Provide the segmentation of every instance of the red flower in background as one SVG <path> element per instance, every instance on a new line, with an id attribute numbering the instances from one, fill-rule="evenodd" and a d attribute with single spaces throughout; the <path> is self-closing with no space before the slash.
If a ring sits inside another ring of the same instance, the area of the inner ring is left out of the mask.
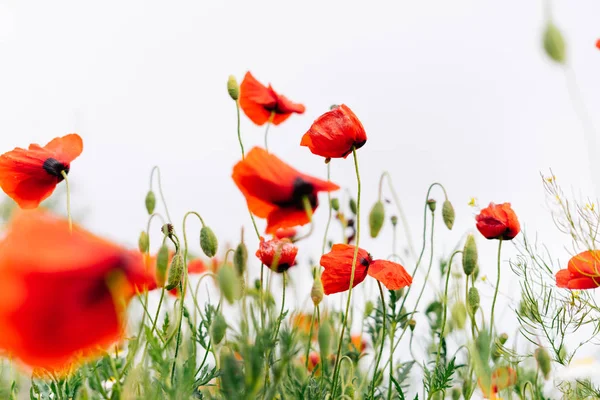
<path id="1" fill-rule="evenodd" d="M 600 250 L 592 250 L 580 253 L 571 258 L 568 263 L 567 269 L 563 269 L 557 272 L 556 277 L 556 282 L 558 287 L 576 290 L 589 289 L 593 289 L 600 286 Z"/>
<path id="2" fill-rule="evenodd" d="M 247 72 L 241 84 L 240 89 L 239 105 L 247 116 L 257 125 L 262 126 L 270 120 L 274 125 L 278 125 L 287 119 L 293 113 L 303 114 L 305 110 L 304 105 L 292 102 L 284 96 L 276 93 L 270 85 L 266 87 L 253 77 L 251 73 Z"/>
<path id="3" fill-rule="evenodd" d="M 357 117 L 346 105 L 343 104 L 320 116 L 312 125 L 302 138 L 300 145 L 308 147 L 312 153 L 321 156 L 328 158 L 346 158 L 352 151 L 353 147 L 357 149 L 361 147 L 366 143 L 367 139 L 366 133 L 363 126 Z"/>
<path id="4" fill-rule="evenodd" d="M 37 210 L 17 213 L 8 227 L 5 237 L 0 245 L 0 348 L 31 367 L 45 369 L 58 373 L 65 372 L 69 366 L 82 358 L 95 355 L 123 338 L 125 321 L 124 316 L 126 304 L 135 293 L 135 287 L 147 287 L 153 279 L 146 271 L 142 255 L 136 251 L 130 251 L 97 237 L 77 226 L 70 232 L 68 222 L 45 212 Z"/>
<path id="5" fill-rule="evenodd" d="M 600 39 L 598 39 L 596 43 L 596 47 L 600 50 Z"/>
<path id="6" fill-rule="evenodd" d="M 16 148 L 0 156 L 0 188 L 22 208 L 29 209 L 38 207 L 40 203 L 51 195 L 57 184 L 64 179 L 62 172 L 69 173 L 70 169 L 70 163 L 80 155 L 83 149 L 82 138 L 76 134 L 70 134 L 63 137 L 56 138 L 43 147 L 36 144 L 31 144 L 28 149 Z"/>
<path id="7" fill-rule="evenodd" d="M 293 227 L 289 227 L 291 228 L 283 228 L 277 229 L 277 230 L 274 234 L 274 238 L 282 239 L 286 238 L 291 239 L 295 237 L 297 233 L 297 229 Z"/>
<path id="8" fill-rule="evenodd" d="M 264 264 L 273 270 L 281 273 L 287 271 L 291 266 L 295 265 L 298 248 L 292 244 L 292 242 L 288 239 L 274 239 L 266 241 L 261 237 L 259 248 L 256 253 L 256 255 L 261 261 Z"/>
<path id="9" fill-rule="evenodd" d="M 517 382 L 517 374 L 515 370 L 509 367 L 499 367 L 492 372 L 491 377 L 490 387 L 488 388 L 484 387 L 482 379 L 478 379 L 478 383 L 483 394 L 485 398 L 496 399 L 496 394 L 501 391 L 515 385 Z"/>
<path id="10" fill-rule="evenodd" d="M 324 289 L 324 293 L 328 295 L 349 290 L 355 246 L 343 244 L 335 244 L 330 252 L 321 256 L 320 265 L 325 267 L 321 277 Z M 353 288 L 364 280 L 368 274 L 381 282 L 390 290 L 396 290 L 409 285 L 412 283 L 412 278 L 400 264 L 385 260 L 373 260 L 371 256 L 366 250 L 359 248 L 353 283 Z"/>
<path id="11" fill-rule="evenodd" d="M 482 235 L 488 239 L 497 239 L 510 240 L 517 236 L 520 231 L 520 225 L 517 217 L 515 213 L 512 209 L 510 203 L 497 204 L 491 203 L 488 207 L 481 210 L 479 215 L 476 216 L 476 224 L 477 228 Z"/>
<path id="12" fill-rule="evenodd" d="M 272 234 L 281 228 L 286 228 L 308 224 L 309 218 L 305 209 L 305 197 L 314 211 L 318 205 L 317 193 L 323 191 L 333 191 L 339 189 L 339 186 L 331 182 L 318 179 L 301 173 L 279 159 L 261 148 L 255 147 L 247 155 L 245 159 L 237 163 L 234 167 L 232 177 L 238 187 L 246 199 L 250 211 L 256 216 L 267 219 L 266 234 Z"/>

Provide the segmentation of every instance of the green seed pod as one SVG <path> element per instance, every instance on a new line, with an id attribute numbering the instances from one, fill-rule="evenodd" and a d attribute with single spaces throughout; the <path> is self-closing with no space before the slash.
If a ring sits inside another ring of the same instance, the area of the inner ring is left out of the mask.
<path id="1" fill-rule="evenodd" d="M 339 211 L 339 200 L 336 198 L 332 198 L 330 202 L 331 208 L 336 211 Z"/>
<path id="2" fill-rule="evenodd" d="M 156 204 L 156 199 L 155 195 L 153 191 L 149 191 L 146 196 L 145 201 L 145 203 L 146 209 L 149 215 L 152 215 L 154 212 Z"/>
<path id="3" fill-rule="evenodd" d="M 552 361 L 548 352 L 543 347 L 539 347 L 534 351 L 534 356 L 543 375 L 545 380 L 549 378 L 552 368 L 551 363 Z"/>
<path id="4" fill-rule="evenodd" d="M 231 265 L 223 265 L 218 272 L 218 277 L 219 287 L 223 295 L 227 300 L 232 305 L 239 292 L 239 285 L 238 278 L 234 269 Z"/>
<path id="5" fill-rule="evenodd" d="M 442 214 L 443 220 L 448 229 L 451 230 L 453 226 L 455 219 L 455 212 L 453 207 L 451 203 L 447 200 L 445 200 L 443 204 L 442 210 Z"/>
<path id="6" fill-rule="evenodd" d="M 261 288 L 261 283 L 259 279 L 255 279 L 254 284 L 255 289 L 260 290 Z"/>
<path id="7" fill-rule="evenodd" d="M 365 307 L 365 312 L 364 310 L 365 316 L 369 316 L 373 311 L 374 310 L 374 306 L 373 302 L 369 300 L 369 301 L 366 302 Z"/>
<path id="8" fill-rule="evenodd" d="M 480 298 L 479 293 L 476 287 L 472 287 L 469 289 L 468 296 L 468 303 L 469 313 L 474 316 L 480 305 Z"/>
<path id="9" fill-rule="evenodd" d="M 148 251 L 149 245 L 149 237 L 147 233 L 148 232 L 142 231 L 139 237 L 138 244 L 140 252 L 145 253 Z"/>
<path id="10" fill-rule="evenodd" d="M 452 320 L 455 324 L 458 329 L 464 329 L 466 321 L 467 314 L 465 306 L 462 302 L 458 302 L 453 305 L 451 312 Z"/>
<path id="11" fill-rule="evenodd" d="M 233 259 L 234 265 L 239 276 L 243 276 L 245 272 L 248 258 L 248 253 L 247 248 L 244 242 L 238 244 L 235 250 Z"/>
<path id="12" fill-rule="evenodd" d="M 564 39 L 560 31 L 552 22 L 548 22 L 544 35 L 543 40 L 543 44 L 546 54 L 554 61 L 561 64 L 564 64 L 566 57 L 566 47 Z"/>
<path id="13" fill-rule="evenodd" d="M 318 334 L 318 338 L 319 346 L 321 353 L 321 360 L 325 360 L 327 359 L 331 349 L 332 329 L 329 320 L 325 320 L 319 327 Z"/>
<path id="14" fill-rule="evenodd" d="M 165 284 L 167 272 L 168 263 L 169 259 L 169 250 L 167 246 L 163 244 L 160 248 L 157 254 L 156 261 L 156 278 L 158 287 L 163 287 Z"/>
<path id="15" fill-rule="evenodd" d="M 349 201 L 349 207 L 352 213 L 355 215 L 357 214 L 357 204 L 355 200 L 356 199 L 351 198 Z"/>
<path id="16" fill-rule="evenodd" d="M 398 221 L 398 217 L 394 215 L 392 216 L 391 216 L 390 220 L 391 222 L 394 227 L 396 226 Z"/>
<path id="17" fill-rule="evenodd" d="M 313 285 L 311 291 L 311 298 L 315 307 L 319 305 L 323 298 L 324 294 L 324 288 L 321 279 L 320 274 L 317 274 L 317 275 L 313 283 Z"/>
<path id="18" fill-rule="evenodd" d="M 203 226 L 200 233 L 200 245 L 205 255 L 209 257 L 214 257 L 217 252 L 218 248 L 218 241 L 216 236 L 212 230 L 207 226 Z"/>
<path id="19" fill-rule="evenodd" d="M 165 287 L 168 291 L 174 289 L 179 286 L 181 282 L 183 277 L 184 267 L 184 262 L 182 254 L 176 253 L 172 260 L 169 268 L 167 284 Z"/>
<path id="20" fill-rule="evenodd" d="M 233 75 L 230 75 L 227 82 L 227 89 L 230 96 L 234 101 L 237 101 L 239 97 L 240 88 L 236 79 Z"/>
<path id="21" fill-rule="evenodd" d="M 436 208 L 437 203 L 435 199 L 428 199 L 427 202 L 427 204 L 431 212 L 433 212 L 437 209 Z"/>
<path id="22" fill-rule="evenodd" d="M 369 220 L 370 234 L 372 238 L 376 238 L 378 235 L 382 227 L 385 220 L 385 210 L 384 205 L 381 201 L 377 201 L 374 205 L 370 212 L 369 216 Z"/>
<path id="23" fill-rule="evenodd" d="M 210 336 L 213 343 L 218 345 L 223 339 L 225 335 L 228 326 L 222 314 L 219 311 L 213 318 L 210 329 Z"/>
<path id="24" fill-rule="evenodd" d="M 468 276 L 473 273 L 477 265 L 478 259 L 478 255 L 477 248 L 475 240 L 474 235 L 470 234 L 467 237 L 463 250 L 462 260 L 463 268 L 464 273 Z"/>

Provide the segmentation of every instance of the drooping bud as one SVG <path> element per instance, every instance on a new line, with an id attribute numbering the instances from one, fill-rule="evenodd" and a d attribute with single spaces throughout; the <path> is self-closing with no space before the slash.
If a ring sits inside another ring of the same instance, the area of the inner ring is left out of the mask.
<path id="1" fill-rule="evenodd" d="M 392 224 L 395 227 L 396 226 L 398 221 L 398 217 L 396 215 L 392 215 L 394 216 L 391 216 L 390 220 Z"/>
<path id="2" fill-rule="evenodd" d="M 218 272 L 218 280 L 220 291 L 230 304 L 232 304 L 238 295 L 240 289 L 239 286 L 239 282 L 233 267 L 230 265 L 223 265 Z"/>
<path id="3" fill-rule="evenodd" d="M 146 231 L 142 231 L 140 234 L 138 242 L 139 249 L 141 253 L 145 253 L 148 251 L 149 245 L 149 237 Z"/>
<path id="4" fill-rule="evenodd" d="M 218 241 L 216 236 L 212 230 L 207 226 L 203 226 L 200 233 L 200 245 L 205 255 L 209 257 L 214 257 L 217 252 L 218 248 Z"/>
<path id="5" fill-rule="evenodd" d="M 385 218 L 385 210 L 384 205 L 381 201 L 377 201 L 374 205 L 370 212 L 369 216 L 369 220 L 370 234 L 372 238 L 376 238 L 378 235 L 383 225 Z"/>
<path id="6" fill-rule="evenodd" d="M 213 318 L 210 329 L 210 334 L 213 344 L 219 344 L 225 336 L 226 332 L 228 326 L 222 314 L 219 311 Z"/>
<path id="7" fill-rule="evenodd" d="M 147 194 L 145 199 L 145 203 L 146 209 L 149 215 L 152 215 L 154 212 L 156 204 L 156 198 L 154 192 L 150 190 Z"/>
<path id="8" fill-rule="evenodd" d="M 453 226 L 455 219 L 455 212 L 453 207 L 449 200 L 445 200 L 443 204 L 442 210 L 442 214 L 443 220 L 448 229 L 451 230 Z"/>
<path id="9" fill-rule="evenodd" d="M 408 327 L 410 328 L 411 332 L 413 332 L 416 326 L 416 320 L 412 319 L 411 318 L 408 322 Z"/>
<path id="10" fill-rule="evenodd" d="M 544 347 L 538 347 L 534 353 L 535 358 L 545 380 L 549 378 L 551 370 L 551 359 L 549 354 Z"/>
<path id="11" fill-rule="evenodd" d="M 331 208 L 336 211 L 339 211 L 339 200 L 336 198 L 332 198 L 330 202 Z"/>
<path id="12" fill-rule="evenodd" d="M 321 353 L 321 359 L 326 360 L 331 351 L 331 347 L 332 329 L 329 320 L 325 320 L 320 324 L 318 332 L 318 340 L 319 346 Z"/>
<path id="13" fill-rule="evenodd" d="M 166 223 L 168 224 L 164 224 L 161 228 L 161 232 L 166 236 L 173 234 L 174 230 L 174 226 L 170 223 Z"/>
<path id="14" fill-rule="evenodd" d="M 478 291 L 476 287 L 471 287 L 468 292 L 468 303 L 469 313 L 473 316 L 474 316 L 480 305 L 480 296 Z"/>
<path id="15" fill-rule="evenodd" d="M 436 208 L 437 203 L 435 199 L 428 199 L 427 201 L 427 205 L 432 213 L 433 212 L 437 209 Z"/>
<path id="16" fill-rule="evenodd" d="M 169 268 L 167 284 L 165 287 L 168 291 L 174 289 L 179 286 L 182 280 L 184 269 L 184 262 L 183 257 L 180 253 L 176 253 L 172 260 Z"/>
<path id="17" fill-rule="evenodd" d="M 317 274 L 313 283 L 313 285 L 311 291 L 311 298 L 315 307 L 319 305 L 323 298 L 324 294 L 324 288 L 321 279 L 320 274 Z"/>
<path id="18" fill-rule="evenodd" d="M 355 215 L 357 214 L 357 204 L 354 198 L 351 198 L 349 201 L 349 207 L 352 213 Z"/>
<path id="19" fill-rule="evenodd" d="M 230 96 L 234 101 L 237 101 L 239 97 L 239 93 L 240 89 L 237 81 L 235 77 L 236 76 L 230 75 L 227 82 L 227 89 Z"/>
<path id="20" fill-rule="evenodd" d="M 238 244 L 235 250 L 233 259 L 234 265 L 239 276 L 243 276 L 245 272 L 248 258 L 248 253 L 247 248 L 244 242 Z"/>
<path id="21" fill-rule="evenodd" d="M 474 235 L 470 234 L 467 237 L 463 250 L 462 260 L 463 268 L 464 273 L 468 276 L 472 274 L 477 266 L 478 259 L 478 255 L 477 248 L 475 240 Z"/>
<path id="22" fill-rule="evenodd" d="M 466 321 L 466 317 L 467 317 L 465 305 L 461 302 L 458 302 L 453 305 L 451 312 L 452 319 L 458 329 L 464 329 Z"/>
<path id="23" fill-rule="evenodd" d="M 544 35 L 543 40 L 543 44 L 546 54 L 554 61 L 561 64 L 564 64 L 566 57 L 566 48 L 564 39 L 560 31 L 552 22 L 548 22 Z"/>
<path id="24" fill-rule="evenodd" d="M 157 254 L 156 261 L 156 278 L 158 287 L 163 287 L 165 284 L 167 272 L 168 263 L 169 259 L 169 249 L 164 243 L 160 248 Z"/>

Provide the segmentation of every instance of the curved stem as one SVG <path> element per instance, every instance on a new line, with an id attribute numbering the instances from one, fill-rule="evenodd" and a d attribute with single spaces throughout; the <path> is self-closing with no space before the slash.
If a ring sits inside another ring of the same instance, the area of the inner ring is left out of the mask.
<path id="1" fill-rule="evenodd" d="M 238 139 L 240 146 L 242 155 L 242 159 L 246 158 L 245 157 L 245 153 L 243 144 L 241 136 L 240 121 L 241 121 L 240 114 L 240 110 L 239 103 L 236 99 L 235 104 L 236 104 L 237 120 L 237 133 Z"/>
<path id="2" fill-rule="evenodd" d="M 331 390 L 331 397 L 335 399 L 335 394 L 337 386 L 337 380 L 339 373 L 339 363 L 344 334 L 348 318 L 351 300 L 352 289 L 354 285 L 354 280 L 356 267 L 358 256 L 361 222 L 360 217 L 361 195 L 361 183 L 356 149 L 354 146 L 352 150 L 354 160 L 357 183 L 357 204 L 356 223 L 357 227 L 354 253 L 353 257 L 351 274 L 349 286 L 348 295 L 345 311 L 342 321 L 342 325 L 340 333 L 338 347 L 335 364 Z"/>
<path id="3" fill-rule="evenodd" d="M 497 260 L 497 280 L 493 299 L 490 317 L 490 334 L 492 334 L 494 327 L 494 316 L 495 306 L 499 289 L 501 269 L 501 250 L 503 241 L 500 237 L 499 242 Z"/>
<path id="4" fill-rule="evenodd" d="M 271 114 L 268 122 L 267 123 L 264 136 L 264 146 L 266 151 L 269 152 L 268 149 L 268 137 L 269 129 L 271 125 L 275 115 L 275 112 L 271 112 Z"/>
<path id="5" fill-rule="evenodd" d="M 67 207 L 67 212 L 69 227 L 71 234 L 73 229 L 72 225 L 72 221 L 70 201 L 70 189 L 68 177 L 67 173 L 63 170 L 62 169 L 61 174 L 64 179 L 66 187 Z"/>
<path id="6" fill-rule="evenodd" d="M 152 190 L 152 185 L 154 172 L 156 171 L 157 173 L 157 178 L 158 182 L 159 192 L 161 199 L 162 202 L 164 206 L 166 215 L 169 222 L 170 223 L 172 222 L 165 199 L 162 188 L 160 169 L 158 166 L 154 166 L 151 172 L 150 179 L 150 190 Z"/>
<path id="7" fill-rule="evenodd" d="M 399 198 L 396 192 L 392 182 L 391 176 L 388 171 L 384 171 L 381 176 L 379 184 L 379 200 L 381 200 L 382 188 L 383 184 L 383 180 L 387 175 L 388 185 L 391 193 L 397 208 L 399 216 L 402 221 L 403 226 L 410 251 L 413 257 L 416 255 L 412 238 L 409 227 L 408 221 L 405 214 L 403 209 Z"/>
<path id="8" fill-rule="evenodd" d="M 381 341 L 380 349 L 377 355 L 375 365 L 374 371 L 371 388 L 371 398 L 374 398 L 375 384 L 377 373 L 379 363 L 381 359 L 384 347 L 385 339 L 386 324 L 387 314 L 385 303 L 385 299 L 381 283 L 377 281 L 378 286 L 382 304 L 383 322 L 382 326 Z"/>

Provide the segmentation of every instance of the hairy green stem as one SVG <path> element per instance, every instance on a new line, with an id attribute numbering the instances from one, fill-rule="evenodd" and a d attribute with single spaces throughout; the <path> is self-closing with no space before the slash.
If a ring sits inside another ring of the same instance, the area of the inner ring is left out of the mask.
<path id="1" fill-rule="evenodd" d="M 492 304 L 490 320 L 490 334 L 492 334 L 494 327 L 494 314 L 497 297 L 499 289 L 500 282 L 501 266 L 501 250 L 503 241 L 500 237 L 499 242 L 497 258 L 497 280 Z"/>
<path id="2" fill-rule="evenodd" d="M 378 286 L 381 300 L 382 304 L 382 309 L 383 319 L 381 337 L 381 343 L 380 348 L 376 357 L 375 367 L 374 370 L 371 388 L 371 398 L 374 398 L 375 387 L 375 383 L 379 364 L 382 356 L 385 341 L 387 312 L 385 304 L 385 298 L 382 287 L 381 282 L 377 281 Z"/>

